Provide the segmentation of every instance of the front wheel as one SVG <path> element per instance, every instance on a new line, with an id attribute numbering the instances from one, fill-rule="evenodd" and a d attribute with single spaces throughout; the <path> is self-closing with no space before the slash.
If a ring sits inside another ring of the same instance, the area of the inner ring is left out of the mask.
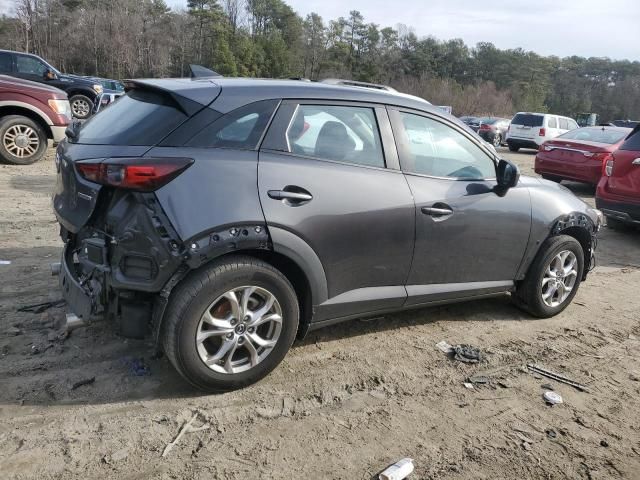
<path id="1" fill-rule="evenodd" d="M 42 127 L 31 119 L 20 115 L 10 115 L 0 119 L 0 159 L 12 164 L 21 165 L 26 165 L 34 163 L 41 159 L 45 153 L 48 145 L 48 138 Z"/>
<path id="2" fill-rule="evenodd" d="M 88 97 L 84 95 L 78 94 L 70 97 L 70 104 L 73 116 L 76 118 L 83 120 L 91 116 L 93 109 L 94 104 L 92 100 Z"/>
<path id="3" fill-rule="evenodd" d="M 584 254 L 581 244 L 573 237 L 566 235 L 558 235 L 548 239 L 543 243 L 524 280 L 518 287 L 515 295 L 517 304 L 534 316 L 544 318 L 555 316 L 562 311 L 569 305 L 576 294 L 582 279 L 584 270 Z"/>
<path id="4" fill-rule="evenodd" d="M 273 370 L 283 359 L 295 339 L 299 320 L 299 307 L 294 289 L 281 272 L 265 262 L 249 257 L 233 257 L 204 267 L 188 277 L 172 292 L 166 315 L 163 333 L 163 346 L 169 360 L 180 374 L 195 387 L 208 392 L 229 391 L 247 386 L 260 380 Z"/>
<path id="5" fill-rule="evenodd" d="M 493 146 L 496 148 L 500 147 L 502 143 L 502 138 L 501 134 L 497 133 L 498 134 L 495 134 L 493 141 Z"/>

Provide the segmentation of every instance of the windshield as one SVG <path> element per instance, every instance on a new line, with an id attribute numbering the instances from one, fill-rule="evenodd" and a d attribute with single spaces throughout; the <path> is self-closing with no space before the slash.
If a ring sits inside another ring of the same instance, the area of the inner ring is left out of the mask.
<path id="1" fill-rule="evenodd" d="M 566 133 L 557 138 L 585 141 L 606 144 L 614 144 L 620 141 L 628 135 L 631 129 L 614 129 L 602 127 L 593 128 L 588 127 L 586 128 L 580 128 Z"/>
<path id="2" fill-rule="evenodd" d="M 497 122 L 501 120 L 498 118 L 484 117 L 486 118 L 482 118 L 479 123 L 480 123 L 487 125 L 493 125 L 497 123 Z"/>
<path id="3" fill-rule="evenodd" d="M 544 116 L 535 114 L 516 114 L 513 118 L 511 122 L 512 125 L 519 125 L 531 127 L 541 127 L 543 124 Z"/>

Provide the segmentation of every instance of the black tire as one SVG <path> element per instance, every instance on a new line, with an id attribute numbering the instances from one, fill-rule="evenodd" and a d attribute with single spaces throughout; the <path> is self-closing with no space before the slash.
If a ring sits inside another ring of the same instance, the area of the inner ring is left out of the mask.
<path id="1" fill-rule="evenodd" d="M 578 290 L 584 271 L 584 252 L 580 243 L 573 237 L 566 235 L 559 235 L 548 238 L 540 248 L 525 278 L 517 288 L 514 298 L 517 305 L 532 315 L 541 318 L 548 318 L 556 315 L 563 311 L 571 302 Z M 577 260 L 577 273 L 575 282 L 571 291 L 565 300 L 555 307 L 547 305 L 542 298 L 542 281 L 551 260 L 564 250 L 572 251 Z"/>
<path id="2" fill-rule="evenodd" d="M 89 118 L 93 112 L 94 104 L 92 99 L 84 95 L 80 94 L 77 94 L 72 96 L 69 100 L 71 106 L 71 110 L 74 117 L 83 120 Z"/>
<path id="3" fill-rule="evenodd" d="M 162 340 L 165 353 L 172 364 L 181 375 L 196 388 L 208 392 L 217 392 L 228 391 L 244 387 L 254 383 L 265 377 L 282 361 L 296 337 L 299 320 L 299 309 L 298 300 L 291 284 L 282 273 L 266 262 L 247 256 L 235 256 L 209 264 L 194 272 L 182 281 L 172 292 L 166 312 L 162 333 Z M 214 301 L 230 290 L 245 286 L 255 286 L 269 290 L 277 300 L 282 311 L 282 326 L 276 343 L 263 360 L 247 370 L 239 373 L 227 373 L 215 371 L 204 363 L 196 347 L 196 337 L 201 318 Z"/>
<path id="4" fill-rule="evenodd" d="M 541 175 L 543 179 L 551 181 L 556 183 L 560 183 L 563 180 L 562 177 L 555 176 L 553 175 L 548 175 L 544 174 L 542 175 Z"/>
<path id="5" fill-rule="evenodd" d="M 35 163 L 43 157 L 48 147 L 48 139 L 44 130 L 38 123 L 27 117 L 19 115 L 10 115 L 0 119 L 0 158 L 6 162 L 18 165 L 26 165 Z M 28 143 L 27 149 L 19 148 L 23 141 Z M 29 142 L 37 141 L 37 145 Z M 33 149 L 33 153 L 28 152 Z"/>
<path id="6" fill-rule="evenodd" d="M 510 143 L 509 142 L 508 147 L 511 152 L 518 152 L 520 149 L 520 147 L 518 147 Z"/>

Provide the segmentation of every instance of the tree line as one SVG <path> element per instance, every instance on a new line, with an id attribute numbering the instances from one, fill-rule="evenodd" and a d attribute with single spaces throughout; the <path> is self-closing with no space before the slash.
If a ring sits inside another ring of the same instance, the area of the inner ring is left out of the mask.
<path id="1" fill-rule="evenodd" d="M 314 12 L 303 18 L 282 0 L 188 0 L 186 10 L 172 10 L 161 0 L 14 0 L 14 14 L 0 18 L 0 48 L 37 53 L 65 72 L 115 78 L 187 76 L 189 63 L 201 64 L 227 76 L 319 79 L 333 77 L 388 84 L 402 91 L 423 97 L 435 104 L 452 105 L 454 114 L 497 115 L 508 116 L 517 111 L 546 111 L 569 116 L 582 112 L 599 112 L 602 121 L 640 118 L 640 62 L 597 58 L 543 56 L 523 49 L 500 49 L 485 41 L 469 47 L 460 39 L 443 41 L 432 37 L 419 38 L 410 27 L 399 25 L 394 28 L 368 23 L 359 11 L 351 11 L 347 16 L 327 21 Z"/>

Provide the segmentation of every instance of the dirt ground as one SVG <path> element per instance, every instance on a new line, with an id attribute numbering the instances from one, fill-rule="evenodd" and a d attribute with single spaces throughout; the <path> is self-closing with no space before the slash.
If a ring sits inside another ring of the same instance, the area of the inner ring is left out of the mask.
<path id="1" fill-rule="evenodd" d="M 66 339 L 63 333 L 64 306 L 39 313 L 17 313 L 19 306 L 60 299 L 56 280 L 49 273 L 49 262 L 57 261 L 61 248 L 49 195 L 54 183 L 54 166 L 51 154 L 43 162 L 28 167 L 0 166 L 0 260 L 11 260 L 11 265 L 0 265 L 0 479 L 102 479 L 106 478 L 211 479 L 370 479 L 387 465 L 406 456 L 414 459 L 416 470 L 411 479 L 578 478 L 593 479 L 640 478 L 640 231 L 602 231 L 597 266 L 581 288 L 573 304 L 557 318 L 536 321 L 515 308 L 504 298 L 419 310 L 366 321 L 354 321 L 315 332 L 295 345 L 280 367 L 256 386 L 225 395 L 202 395 L 188 387 L 163 358 L 155 358 L 151 342 L 120 339 L 105 322 L 74 331 Z M 479 346 L 485 358 L 475 366 L 450 360 L 434 346 L 442 340 Z M 527 372 L 527 363 L 535 363 L 588 385 L 588 393 Z M 196 415 L 194 426 L 206 429 L 184 435 L 165 458 L 162 453 L 188 419 Z M 549 407 L 542 399 L 546 383 L 563 396 L 565 404 Z M 519 163 L 524 173 L 531 172 L 534 153 L 505 154 Z M 462 383 L 471 375 L 486 375 L 490 382 L 468 390 Z M 575 193 L 593 203 L 593 188 L 570 184 Z"/>

